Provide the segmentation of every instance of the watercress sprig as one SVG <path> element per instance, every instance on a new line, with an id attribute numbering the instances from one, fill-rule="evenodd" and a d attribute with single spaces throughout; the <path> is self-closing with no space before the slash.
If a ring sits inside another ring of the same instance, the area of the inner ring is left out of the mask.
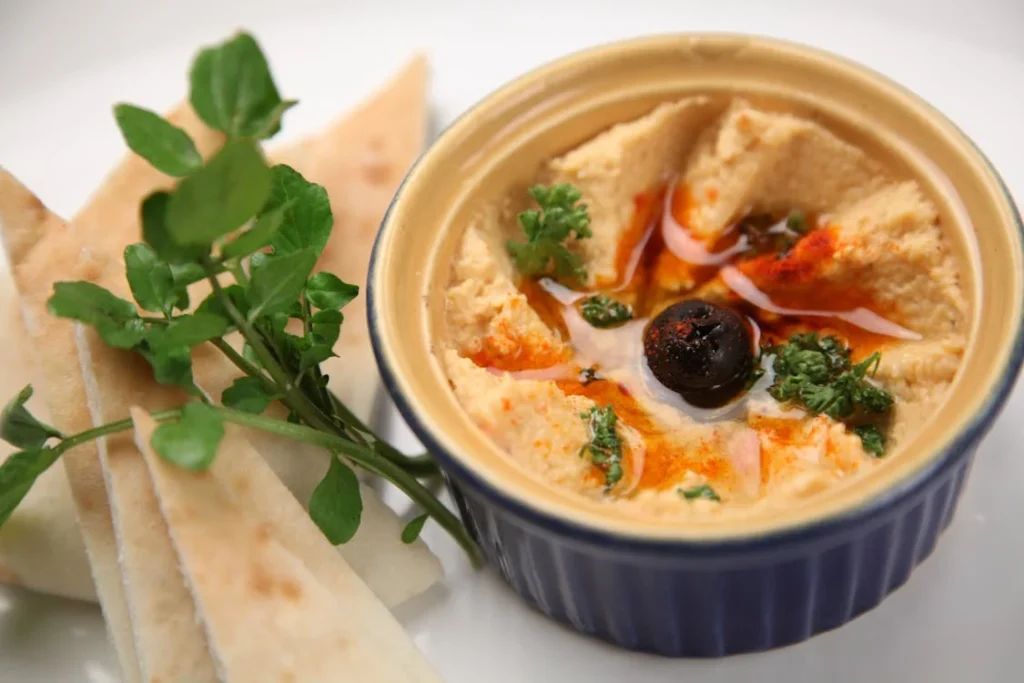
<path id="1" fill-rule="evenodd" d="M 114 114 L 128 146 L 158 169 L 179 179 L 173 189 L 151 193 L 141 204 L 142 242 L 125 248 L 126 276 L 134 303 L 90 282 L 58 282 L 48 303 L 49 313 L 92 326 L 107 345 L 135 351 L 148 361 L 158 382 L 181 387 L 197 400 L 155 416 L 161 423 L 151 443 L 159 456 L 179 466 L 201 471 L 213 462 L 227 421 L 322 446 L 334 454 L 330 467 L 309 502 L 310 515 L 333 544 L 351 540 L 359 525 L 363 503 L 353 465 L 390 480 L 444 529 L 476 560 L 478 549 L 456 516 L 416 479 L 439 473 L 430 456 L 406 456 L 377 436 L 330 392 L 320 364 L 333 355 L 344 319 L 342 310 L 360 290 L 329 272 L 313 272 L 334 225 L 327 192 L 286 165 L 268 165 L 258 141 L 277 133 L 283 113 L 296 102 L 281 98 L 257 41 L 243 32 L 220 45 L 203 49 L 193 63 L 190 81 L 192 107 L 207 125 L 226 134 L 225 145 L 204 163 L 187 133 L 153 113 L 132 105 L 117 105 Z M 0 435 L 23 450 L 0 465 L 0 525 L 40 475 L 68 449 L 92 439 L 132 427 L 126 419 L 67 437 L 36 419 L 24 408 L 32 389 L 26 388 L 4 411 Z M 215 405 L 196 383 L 192 370 L 192 348 L 210 343 L 242 372 Z M 188 287 L 204 279 L 213 291 L 193 308 Z M 414 541 L 425 521 L 421 515 L 407 526 L 401 539 Z M 287 421 L 261 414 L 278 401 L 288 410 Z M 239 351 L 226 337 L 237 332 L 245 344 Z"/>

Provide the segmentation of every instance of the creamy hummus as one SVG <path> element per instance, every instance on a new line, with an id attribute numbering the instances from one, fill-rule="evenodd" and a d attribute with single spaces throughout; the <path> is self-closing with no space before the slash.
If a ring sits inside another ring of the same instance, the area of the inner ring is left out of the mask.
<path id="1" fill-rule="evenodd" d="M 582 284 L 523 278 L 505 249 L 506 240 L 523 237 L 514 215 L 499 208 L 486 208 L 467 226 L 454 260 L 446 296 L 446 334 L 438 354 L 457 397 L 470 417 L 514 460 L 552 486 L 613 504 L 629 516 L 735 516 L 821 494 L 898 455 L 898 447 L 943 399 L 957 371 L 965 343 L 965 305 L 957 267 L 934 208 L 914 182 L 894 178 L 881 163 L 812 119 L 758 109 L 738 98 L 726 106 L 707 98 L 694 97 L 661 105 L 642 118 L 618 125 L 544 165 L 536 180 L 543 184 L 570 183 L 581 191 L 589 212 L 592 237 L 567 241 L 587 272 Z M 660 384 L 646 368 L 642 338 L 650 319 L 670 304 L 693 297 L 735 308 L 748 317 L 760 342 L 808 330 L 835 336 L 851 349 L 854 364 L 878 351 L 882 359 L 871 382 L 892 394 L 893 405 L 883 421 L 886 458 L 872 457 L 850 424 L 770 396 L 772 356 L 755 359 L 767 373 L 734 399 L 715 408 L 697 408 Z M 737 224 L 749 215 L 795 212 L 811 217 L 812 227 L 779 252 L 757 253 L 737 234 Z M 623 449 L 622 478 L 612 484 L 586 452 L 594 433 L 584 414 L 613 405 Z M 579 316 L 578 299 L 602 291 L 635 308 L 636 318 L 616 327 L 597 329 Z M 598 379 L 581 378 L 580 370 L 594 366 Z"/>

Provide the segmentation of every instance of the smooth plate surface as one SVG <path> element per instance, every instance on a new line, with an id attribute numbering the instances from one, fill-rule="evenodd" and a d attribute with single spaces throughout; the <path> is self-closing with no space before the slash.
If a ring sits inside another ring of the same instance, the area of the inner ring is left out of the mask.
<path id="1" fill-rule="evenodd" d="M 285 94 L 303 100 L 286 122 L 288 137 L 317 128 L 365 95 L 415 48 L 427 49 L 433 65 L 432 98 L 437 126 L 443 125 L 503 81 L 560 54 L 612 39 L 666 31 L 715 30 L 766 34 L 817 45 L 874 67 L 919 93 L 951 117 L 990 156 L 1014 193 L 1024 198 L 1024 49 L 1018 41 L 1024 25 L 1024 7 L 1016 0 L 811 3 L 806 1 L 674 3 L 656 1 L 475 3 L 452 0 L 359 3 L 297 0 L 288 3 L 184 0 L 168 3 L 2 0 L 0 8 L 0 161 L 61 214 L 71 215 L 123 151 L 110 110 L 115 101 L 129 101 L 161 110 L 184 93 L 187 64 L 198 46 L 243 25 L 259 34 Z M 491 572 L 472 573 L 449 541 L 428 526 L 425 536 L 447 565 L 446 582 L 401 609 L 399 614 L 420 647 L 450 682 L 614 681 L 736 683 L 752 681 L 853 683 L 863 681 L 1018 681 L 1024 664 L 1024 447 L 1024 391 L 1019 388 L 983 446 L 955 522 L 936 550 L 905 586 L 879 608 L 841 629 L 781 651 L 717 661 L 672 661 L 623 652 L 565 630 L 526 608 Z M 118 679 L 97 607 L 0 588 L 0 682 L 112 683 Z M 416 444 L 385 400 L 378 417 L 398 444 L 414 449 Z"/>

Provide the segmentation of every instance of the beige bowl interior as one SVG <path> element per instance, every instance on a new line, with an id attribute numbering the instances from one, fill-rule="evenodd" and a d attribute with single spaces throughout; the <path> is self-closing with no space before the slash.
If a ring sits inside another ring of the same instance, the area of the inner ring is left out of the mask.
<path id="1" fill-rule="evenodd" d="M 746 36 L 681 35 L 631 41 L 576 54 L 527 75 L 501 89 L 456 122 L 414 168 L 401 191 L 383 229 L 372 283 L 380 349 L 414 415 L 443 449 L 493 487 L 534 508 L 589 526 L 633 536 L 682 539 L 736 537 L 799 525 L 855 507 L 908 479 L 928 465 L 981 410 L 1005 371 L 1020 324 L 1024 274 L 1021 241 L 1012 206 L 985 160 L 956 128 L 913 95 L 872 72 L 825 53 L 792 44 Z M 853 484 L 789 509 L 777 509 L 751 520 L 706 523 L 636 522 L 617 517 L 614 508 L 550 489 L 504 455 L 462 411 L 433 352 L 443 328 L 443 292 L 456 246 L 471 216 L 479 207 L 529 183 L 542 160 L 570 149 L 611 125 L 643 115 L 659 103 L 692 94 L 741 94 L 769 107 L 782 106 L 819 118 L 835 132 L 890 163 L 895 176 L 915 177 L 940 209 L 944 226 L 960 260 L 971 311 L 969 348 L 948 400 L 917 435 L 903 444 L 885 465 Z"/>

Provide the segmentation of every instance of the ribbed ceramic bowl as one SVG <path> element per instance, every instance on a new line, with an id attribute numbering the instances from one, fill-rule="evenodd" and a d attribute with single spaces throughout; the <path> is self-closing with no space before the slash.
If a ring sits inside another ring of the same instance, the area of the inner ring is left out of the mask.
<path id="1" fill-rule="evenodd" d="M 369 319 L 374 345 L 387 387 L 407 421 L 443 467 L 465 523 L 482 546 L 488 560 L 527 602 L 570 627 L 626 647 L 674 656 L 718 656 L 783 646 L 838 626 L 873 607 L 906 580 L 950 522 L 977 446 L 1007 397 L 1022 360 L 1022 238 L 1019 218 L 1010 197 L 986 159 L 954 125 L 911 93 L 863 67 L 807 47 L 755 37 L 678 34 L 619 43 L 572 55 L 528 74 L 498 90 L 453 124 L 414 167 L 394 200 L 375 247 L 369 285 Z M 661 102 L 696 93 L 739 93 L 763 102 L 780 102 L 812 116 L 886 160 L 897 172 L 916 178 L 937 206 L 963 268 L 962 284 L 970 305 L 970 342 L 947 403 L 882 466 L 854 485 L 814 502 L 749 521 L 699 525 L 642 524 L 614 517 L 614 506 L 591 506 L 545 486 L 506 457 L 462 411 L 433 352 L 442 330 L 443 294 L 455 248 L 475 208 L 529 182 L 543 159 L 570 149 L 613 124 L 643 115 Z"/>

